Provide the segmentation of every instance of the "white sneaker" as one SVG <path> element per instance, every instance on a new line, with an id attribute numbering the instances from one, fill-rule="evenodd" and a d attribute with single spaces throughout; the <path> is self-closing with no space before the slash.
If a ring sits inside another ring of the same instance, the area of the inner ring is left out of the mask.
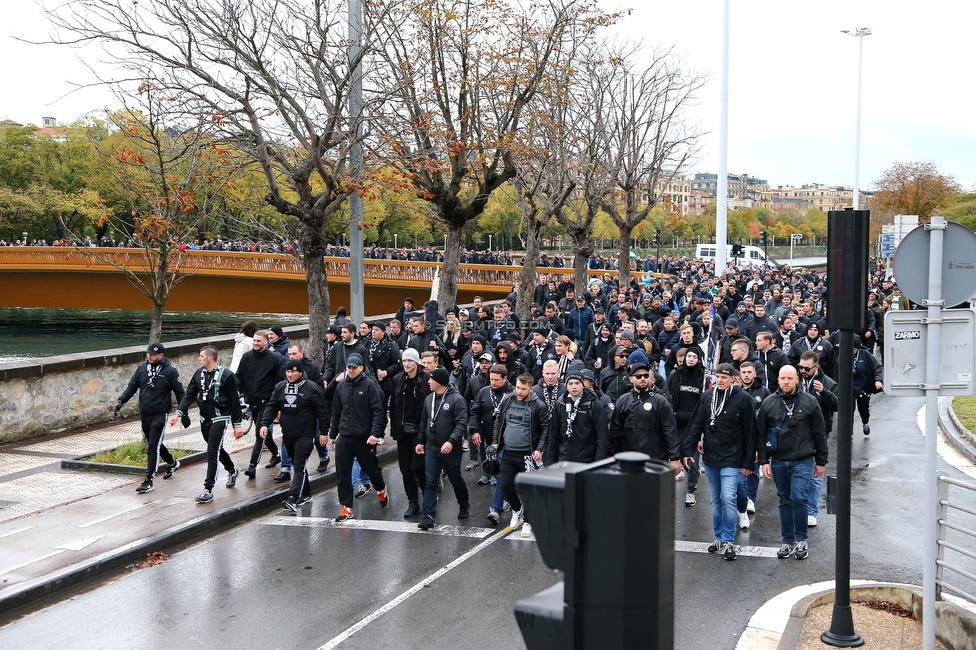
<path id="1" fill-rule="evenodd" d="M 808 527 L 816 527 L 818 522 L 817 521 L 817 517 L 812 515 L 808 515 L 807 521 L 808 525 Z"/>
<path id="2" fill-rule="evenodd" d="M 522 524 L 520 535 L 521 538 L 531 538 L 533 534 L 532 525 L 526 522 Z"/>
<path id="3" fill-rule="evenodd" d="M 520 527 L 523 523 L 523 510 L 521 509 L 517 511 L 513 509 L 512 512 L 512 517 L 510 525 L 510 529 L 514 531 Z"/>
<path id="4" fill-rule="evenodd" d="M 751 499 L 748 499 L 747 504 L 746 512 L 750 514 L 755 514 L 756 510 L 755 502 Z"/>
<path id="5" fill-rule="evenodd" d="M 748 529 L 750 526 L 750 521 L 747 513 L 738 513 L 738 524 L 741 529 Z"/>
<path id="6" fill-rule="evenodd" d="M 692 507 L 696 505 L 696 495 L 693 493 L 686 493 L 684 501 L 686 507 Z"/>
<path id="7" fill-rule="evenodd" d="M 680 481 L 686 478 L 686 474 L 685 470 L 682 469 L 677 475 L 676 473 L 675 479 L 676 481 Z"/>

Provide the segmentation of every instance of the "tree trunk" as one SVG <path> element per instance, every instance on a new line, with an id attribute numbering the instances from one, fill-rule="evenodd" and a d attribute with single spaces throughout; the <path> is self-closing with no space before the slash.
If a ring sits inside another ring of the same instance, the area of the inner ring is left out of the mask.
<path id="1" fill-rule="evenodd" d="M 630 260 L 631 238 L 632 227 L 626 224 L 619 227 L 620 235 L 620 239 L 618 265 L 618 272 L 620 279 L 620 288 L 629 288 L 631 276 L 630 269 Z"/>
<path id="2" fill-rule="evenodd" d="M 148 343 L 158 342 L 161 338 L 162 328 L 162 322 L 165 300 L 161 302 L 154 300 L 151 315 L 149 338 Z"/>
<path id="3" fill-rule="evenodd" d="M 587 274 L 588 261 L 594 250 L 592 241 L 585 236 L 578 238 L 574 236 L 572 240 L 572 248 L 574 259 L 574 281 L 576 288 L 577 295 L 586 290 L 586 286 L 588 281 L 588 272 Z"/>
<path id="4" fill-rule="evenodd" d="M 441 313 L 455 305 L 458 291 L 457 280 L 459 272 L 461 242 L 463 237 L 462 228 L 449 223 L 444 254 L 444 263 L 440 276 L 440 286 L 437 296 L 439 309 Z"/>
<path id="5" fill-rule="evenodd" d="M 324 260 L 325 244 L 321 233 L 306 225 L 302 232 L 303 261 L 306 271 L 309 311 L 309 337 L 305 353 L 320 367 L 324 367 L 324 349 L 325 333 L 330 323 L 330 297 L 327 272 Z"/>
<path id="6" fill-rule="evenodd" d="M 530 312 L 534 291 L 537 281 L 537 262 L 539 247 L 538 231 L 542 230 L 538 226 L 537 219 L 533 217 L 527 217 L 528 226 L 526 235 L 525 260 L 520 278 L 516 312 L 523 323 L 530 321 Z"/>

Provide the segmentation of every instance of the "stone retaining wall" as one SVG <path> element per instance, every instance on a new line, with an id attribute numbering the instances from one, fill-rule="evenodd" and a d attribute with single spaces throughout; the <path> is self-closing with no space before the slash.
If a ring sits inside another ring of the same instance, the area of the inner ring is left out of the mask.
<path id="1" fill-rule="evenodd" d="M 0 444 L 36 437 L 111 420 L 111 409 L 129 381 L 137 365 L 145 360 L 145 346 L 136 346 L 86 353 L 41 358 L 18 362 L 0 364 Z M 234 346 L 233 335 L 195 339 L 166 343 L 166 356 L 179 372 L 185 383 L 198 367 L 199 350 L 208 344 L 218 348 L 220 364 L 229 366 Z M 292 341 L 303 341 L 308 339 L 308 326 L 293 326 L 283 328 Z M 123 407 L 122 416 L 138 415 L 138 394 Z"/>

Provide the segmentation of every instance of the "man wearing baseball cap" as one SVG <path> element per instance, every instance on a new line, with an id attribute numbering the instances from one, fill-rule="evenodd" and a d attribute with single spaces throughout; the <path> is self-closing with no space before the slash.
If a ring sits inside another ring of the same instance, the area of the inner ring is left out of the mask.
<path id="1" fill-rule="evenodd" d="M 651 389 L 654 376 L 648 363 L 638 360 L 630 366 L 629 373 L 632 389 L 622 394 L 615 402 L 609 426 L 609 437 L 608 454 L 612 456 L 623 451 L 637 451 L 670 463 L 674 467 L 676 475 L 680 469 L 680 443 L 673 408 L 667 398 Z"/>
<path id="2" fill-rule="evenodd" d="M 469 493 L 461 472 L 462 444 L 467 427 L 467 405 L 450 381 L 450 373 L 441 366 L 432 372 L 428 382 L 431 392 L 424 401 L 416 453 L 424 456 L 426 478 L 423 502 L 423 517 L 418 526 L 425 531 L 435 525 L 438 486 L 442 471 L 446 474 L 453 487 L 459 508 L 458 519 L 468 519 L 470 510 Z M 473 444 L 480 445 L 480 438 L 476 432 L 472 437 Z"/>
<path id="3" fill-rule="evenodd" d="M 148 345 L 146 363 L 139 365 L 134 372 L 126 388 L 120 396 L 113 409 L 113 415 L 117 418 L 122 407 L 138 390 L 142 429 L 147 441 L 147 463 L 146 480 L 135 490 L 139 493 L 146 493 L 153 490 L 153 480 L 160 456 L 167 465 L 163 479 L 171 479 L 179 464 L 163 443 L 164 433 L 167 415 L 172 408 L 170 393 L 175 394 L 178 404 L 184 397 L 184 387 L 177 371 L 164 356 L 165 349 L 161 343 L 155 342 Z"/>
<path id="4" fill-rule="evenodd" d="M 746 392 L 733 383 L 739 372 L 730 364 L 722 363 L 715 369 L 715 386 L 703 393 L 695 410 L 692 414 L 683 444 L 683 460 L 686 467 L 692 460 L 696 450 L 703 455 L 703 462 L 709 487 L 715 541 L 706 549 L 711 553 L 722 553 L 726 560 L 735 560 L 737 556 L 735 545 L 737 514 L 736 501 L 740 475 L 747 476 L 751 474 L 755 464 L 757 439 L 755 403 Z"/>

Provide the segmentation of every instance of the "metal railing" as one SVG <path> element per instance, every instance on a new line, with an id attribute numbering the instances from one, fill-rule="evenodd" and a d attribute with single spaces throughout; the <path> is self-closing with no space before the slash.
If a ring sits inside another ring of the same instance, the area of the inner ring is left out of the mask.
<path id="1" fill-rule="evenodd" d="M 949 521 L 950 511 L 971 515 L 976 523 L 976 484 L 950 478 L 947 474 L 940 472 L 938 476 L 938 498 L 939 506 L 938 529 L 938 547 L 936 577 L 936 599 L 941 601 L 943 589 L 976 603 L 976 597 L 946 579 L 946 572 L 950 572 L 976 583 L 976 575 L 960 566 L 957 561 L 951 562 L 946 560 L 946 552 L 950 551 L 976 561 L 976 531 L 953 521 Z M 967 504 L 962 503 L 959 499 L 963 494 L 974 498 Z M 954 531 L 952 541 L 947 541 L 948 531 Z M 950 496 L 950 487 L 959 488 L 967 492 L 955 490 Z M 952 500 L 953 495 L 957 500 Z"/>
<path id="2" fill-rule="evenodd" d="M 0 247 L 0 271 L 115 271 L 120 266 L 139 273 L 146 271 L 154 262 L 154 256 L 139 248 L 101 248 L 79 249 L 68 247 Z M 305 279 L 305 269 L 300 258 L 283 254 L 194 250 L 173 252 L 171 260 L 183 273 L 237 277 L 270 277 L 299 280 Z M 430 286 L 443 263 L 433 262 L 365 259 L 364 264 L 364 278 L 367 284 L 402 286 Z M 520 281 L 521 267 L 472 264 L 460 264 L 458 286 L 468 290 L 490 289 L 509 290 Z M 349 279 L 349 258 L 325 257 L 328 278 Z M 539 268 L 538 273 L 572 273 L 572 269 Z M 599 277 L 608 272 L 616 276 L 616 271 L 589 269 L 589 277 Z M 636 272 L 635 277 L 642 278 L 644 274 Z"/>

